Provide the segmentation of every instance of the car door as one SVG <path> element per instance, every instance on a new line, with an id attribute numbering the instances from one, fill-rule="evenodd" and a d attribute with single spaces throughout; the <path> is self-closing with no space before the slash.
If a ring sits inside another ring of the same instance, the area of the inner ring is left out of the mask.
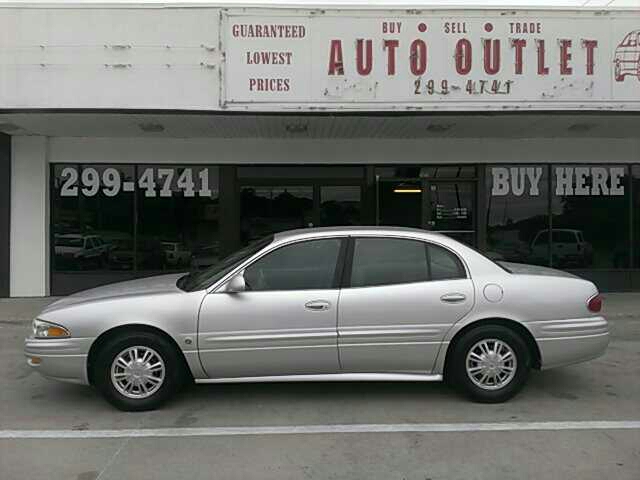
<path id="1" fill-rule="evenodd" d="M 352 259 L 339 300 L 338 342 L 342 369 L 349 372 L 412 372 L 427 373 L 432 370 L 442 340 L 448 329 L 470 311 L 474 302 L 474 288 L 463 264 L 455 254 L 444 247 L 412 239 L 388 237 L 362 237 L 353 239 L 349 255 Z"/>
<path id="2" fill-rule="evenodd" d="M 201 361 L 208 375 L 213 378 L 335 373 L 339 371 L 337 344 L 337 314 L 339 283 L 346 244 L 342 238 L 324 238 L 297 242 L 280 246 L 261 257 L 243 270 L 247 291 L 235 293 L 216 292 L 207 295 L 201 307 L 198 340 Z"/>

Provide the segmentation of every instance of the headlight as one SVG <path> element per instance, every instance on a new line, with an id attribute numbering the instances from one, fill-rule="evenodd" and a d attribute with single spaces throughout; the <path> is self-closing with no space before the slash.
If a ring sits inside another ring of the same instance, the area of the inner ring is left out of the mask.
<path id="1" fill-rule="evenodd" d="M 32 324 L 33 334 L 34 338 L 56 338 L 69 337 L 70 335 L 69 331 L 65 328 L 59 325 L 37 319 L 34 319 Z"/>

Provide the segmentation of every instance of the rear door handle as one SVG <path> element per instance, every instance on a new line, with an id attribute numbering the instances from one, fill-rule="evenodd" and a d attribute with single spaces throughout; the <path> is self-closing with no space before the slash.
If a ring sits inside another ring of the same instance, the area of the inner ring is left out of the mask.
<path id="1" fill-rule="evenodd" d="M 331 306 L 330 302 L 323 300 L 313 300 L 315 301 L 310 301 L 305 304 L 305 309 L 313 311 L 319 311 L 328 310 Z"/>
<path id="2" fill-rule="evenodd" d="M 444 295 L 440 297 L 440 300 L 445 303 L 458 303 L 462 302 L 466 300 L 466 296 L 464 294 L 458 293 L 450 293 Z"/>

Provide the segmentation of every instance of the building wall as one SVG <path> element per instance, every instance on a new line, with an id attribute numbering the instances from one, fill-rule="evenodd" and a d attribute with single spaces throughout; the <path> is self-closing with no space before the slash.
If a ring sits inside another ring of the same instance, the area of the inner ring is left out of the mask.
<path id="1" fill-rule="evenodd" d="M 10 293 L 11 297 L 42 296 L 49 294 L 49 248 L 48 244 L 49 220 L 48 211 L 49 207 L 48 186 L 49 168 L 47 160 L 48 139 L 44 137 L 18 137 L 12 137 L 12 153 L 11 212 L 11 223 L 10 270 L 11 274 Z"/>
<path id="2" fill-rule="evenodd" d="M 339 164 L 438 163 L 524 163 L 532 162 L 629 163 L 640 161 L 640 137 L 620 139 L 582 138 L 574 139 L 498 139 L 494 138 L 480 139 L 454 138 L 409 140 L 373 139 L 205 139 L 81 138 L 51 138 L 50 143 L 50 163 L 194 163 L 223 164 L 258 163 L 335 163 Z"/>
<path id="3" fill-rule="evenodd" d="M 4 108 L 116 108 L 215 109 L 219 105 L 218 69 L 209 68 L 218 62 L 219 54 L 218 43 L 219 9 L 104 8 L 0 8 L 0 37 L 2 44 L 0 55 L 0 105 Z"/>
<path id="4" fill-rule="evenodd" d="M 9 295 L 10 285 L 10 233 L 11 223 L 10 219 L 11 207 L 11 137 L 5 134 L 0 134 L 0 297 L 5 297 Z"/>
<path id="5" fill-rule="evenodd" d="M 8 8 L 0 6 L 0 107 L 10 109 L 150 109 L 266 111 L 347 110 L 376 111 L 599 110 L 638 111 L 637 60 L 625 60 L 626 56 L 637 56 L 636 46 L 625 45 L 638 27 L 638 10 L 591 11 L 533 10 L 364 10 L 165 7 L 161 5 L 133 7 L 88 5 L 62 8 L 40 7 Z M 537 25 L 535 33 L 513 30 L 514 25 Z M 263 33 L 263 27 L 287 28 L 288 34 Z M 385 41 L 397 43 L 392 62 Z M 366 65 L 358 63 L 367 44 Z M 511 41 L 520 40 L 519 57 Z M 458 46 L 459 39 L 468 42 L 468 49 Z M 469 66 L 456 65 L 456 59 L 463 59 Z M 614 64 L 626 67 L 615 73 Z"/>

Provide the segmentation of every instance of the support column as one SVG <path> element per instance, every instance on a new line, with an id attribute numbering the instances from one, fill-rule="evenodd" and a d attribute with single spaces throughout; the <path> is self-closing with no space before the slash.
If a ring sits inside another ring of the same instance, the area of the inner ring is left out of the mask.
<path id="1" fill-rule="evenodd" d="M 11 195 L 11 137 L 0 132 L 0 298 L 9 296 L 10 290 L 10 259 Z"/>
<path id="2" fill-rule="evenodd" d="M 49 295 L 49 174 L 47 154 L 48 142 L 47 137 L 31 136 L 13 136 L 12 140 L 11 171 L 11 221 L 10 244 L 10 296 L 15 297 L 44 296 Z"/>

